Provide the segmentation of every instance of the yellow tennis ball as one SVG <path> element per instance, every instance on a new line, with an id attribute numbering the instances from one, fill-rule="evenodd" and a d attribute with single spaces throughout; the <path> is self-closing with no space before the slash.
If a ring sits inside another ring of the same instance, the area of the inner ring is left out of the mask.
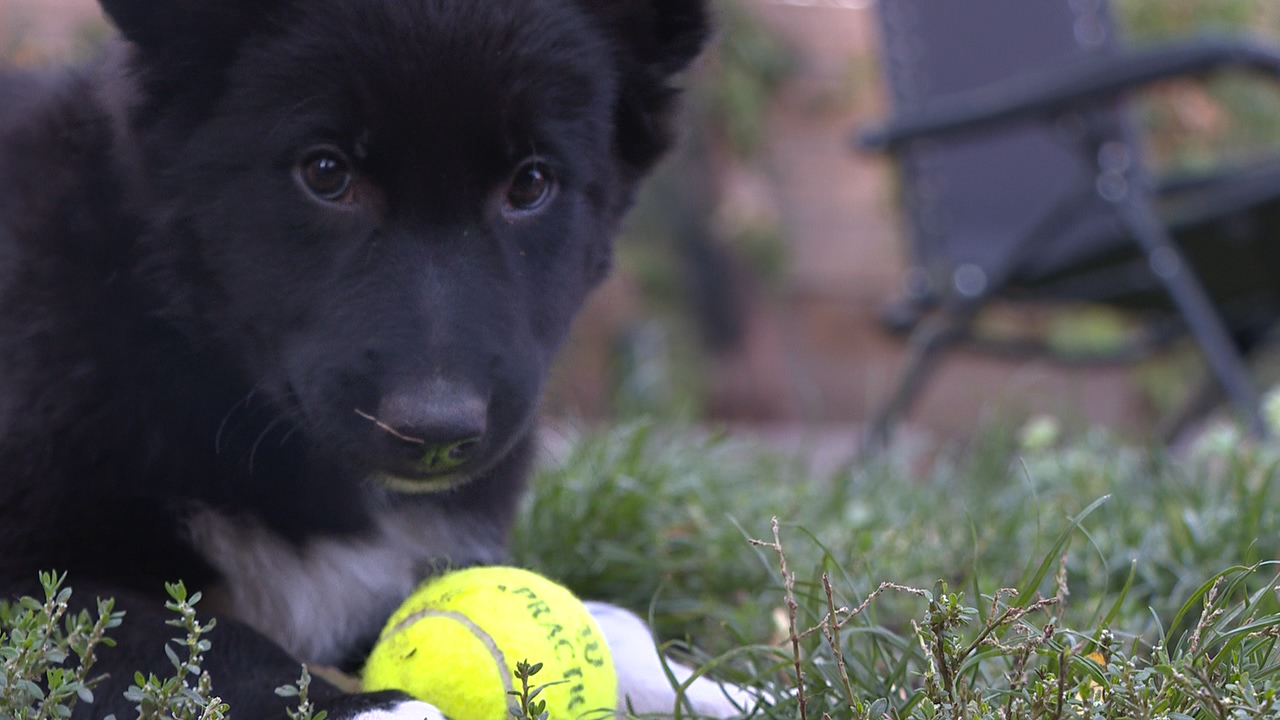
<path id="1" fill-rule="evenodd" d="M 432 704 L 454 720 L 502 720 L 510 717 L 508 708 L 519 701 L 507 692 L 520 689 L 514 673 L 518 662 L 543 663 L 543 669 L 530 679 L 530 687 L 554 683 L 537 697 L 545 701 L 550 720 L 573 720 L 585 714 L 601 716 L 600 709 L 614 710 L 617 705 L 617 678 L 605 639 L 586 607 L 567 589 L 535 573 L 511 567 L 478 567 L 445 574 L 420 586 L 389 619 L 363 670 L 365 690 L 399 689 Z"/>

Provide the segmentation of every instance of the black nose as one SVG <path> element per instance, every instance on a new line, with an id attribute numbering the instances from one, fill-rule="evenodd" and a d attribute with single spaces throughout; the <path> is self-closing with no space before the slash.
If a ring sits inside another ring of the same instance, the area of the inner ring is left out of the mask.
<path id="1" fill-rule="evenodd" d="M 467 389 L 435 383 L 427 387 L 390 394 L 382 400 L 373 419 L 384 432 L 383 442 L 388 451 L 389 469 L 410 477 L 420 475 L 446 473 L 468 462 L 480 447 L 486 428 L 487 402 L 479 395 Z"/>

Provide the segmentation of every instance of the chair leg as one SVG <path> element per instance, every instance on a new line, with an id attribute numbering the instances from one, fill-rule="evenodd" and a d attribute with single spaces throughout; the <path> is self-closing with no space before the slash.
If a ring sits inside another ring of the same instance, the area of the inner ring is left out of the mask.
<path id="1" fill-rule="evenodd" d="M 1248 367 L 1221 317 L 1184 256 L 1174 243 L 1148 198 L 1139 192 L 1128 192 L 1114 203 L 1122 220 L 1142 247 L 1154 272 L 1180 311 L 1205 354 L 1210 367 L 1227 396 L 1248 421 L 1252 433 L 1261 436 L 1266 432 L 1261 418 L 1258 394 Z"/>
<path id="2" fill-rule="evenodd" d="M 894 427 L 909 410 L 928 377 L 936 367 L 944 351 L 950 346 L 967 336 L 972 323 L 973 313 L 967 310 L 958 311 L 945 309 L 921 322 L 910 336 L 903 370 L 892 396 L 874 414 L 863 436 L 861 447 L 864 453 L 874 454 L 888 447 Z"/>

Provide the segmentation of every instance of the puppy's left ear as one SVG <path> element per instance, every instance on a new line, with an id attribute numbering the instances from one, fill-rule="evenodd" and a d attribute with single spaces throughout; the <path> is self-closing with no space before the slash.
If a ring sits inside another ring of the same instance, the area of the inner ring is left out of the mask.
<path id="1" fill-rule="evenodd" d="M 621 160 L 639 174 L 651 168 L 672 143 L 672 123 L 678 92 L 670 83 L 672 76 L 685 69 L 698 56 L 710 35 L 711 27 L 708 0 L 579 0 L 580 4 L 608 34 L 615 47 L 620 73 L 620 96 L 616 114 L 617 127 L 616 150 Z"/>

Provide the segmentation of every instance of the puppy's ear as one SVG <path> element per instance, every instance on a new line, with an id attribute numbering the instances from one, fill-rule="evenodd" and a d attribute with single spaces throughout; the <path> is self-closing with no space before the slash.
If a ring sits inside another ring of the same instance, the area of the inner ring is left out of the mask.
<path id="1" fill-rule="evenodd" d="M 671 123 L 678 93 L 670 84 L 671 77 L 687 67 L 701 51 L 710 34 L 710 13 L 707 0 L 579 0 L 580 4 L 607 32 L 614 43 L 621 73 L 620 98 L 616 116 L 618 126 L 617 151 L 621 159 L 639 173 L 647 171 L 668 148 L 672 140 Z"/>
<path id="2" fill-rule="evenodd" d="M 229 55 L 239 39 L 263 22 L 276 0 L 100 0 L 102 7 L 121 33 L 153 63 L 161 61 L 200 61 L 207 65 L 211 55 Z"/>

